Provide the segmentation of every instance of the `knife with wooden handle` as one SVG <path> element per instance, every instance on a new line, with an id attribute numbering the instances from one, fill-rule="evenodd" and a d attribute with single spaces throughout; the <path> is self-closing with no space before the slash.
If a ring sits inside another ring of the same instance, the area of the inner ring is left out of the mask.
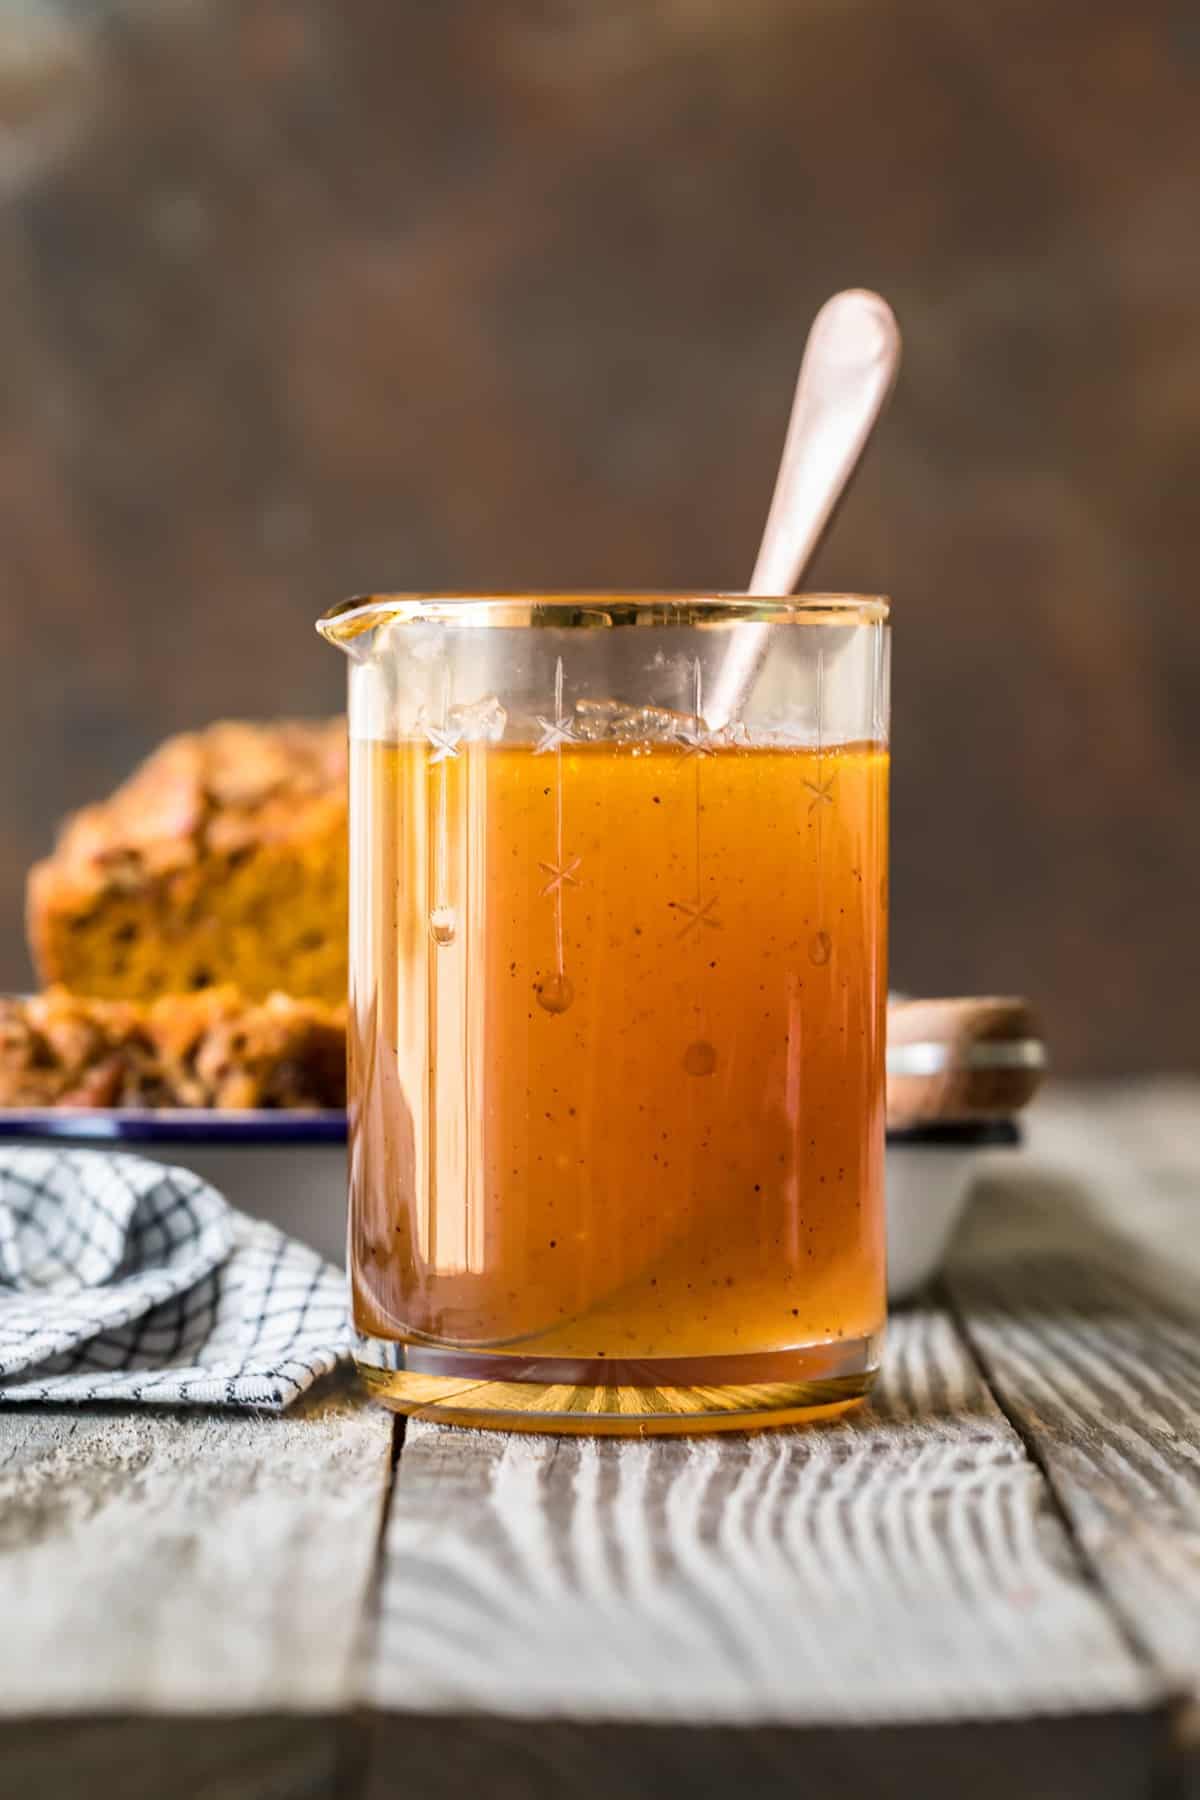
<path id="1" fill-rule="evenodd" d="M 892 1000 L 888 1009 L 887 1058 L 887 1123 L 889 1130 L 908 1130 L 917 1126 L 1009 1117 L 1028 1104 L 1042 1082 L 1048 1061 L 1041 1024 L 1027 999 L 999 997 L 960 997 L 943 999 Z"/>

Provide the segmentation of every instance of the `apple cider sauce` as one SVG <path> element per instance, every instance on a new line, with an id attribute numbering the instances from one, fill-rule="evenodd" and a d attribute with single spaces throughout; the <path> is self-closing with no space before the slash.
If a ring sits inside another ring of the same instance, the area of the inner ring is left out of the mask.
<path id="1" fill-rule="evenodd" d="M 740 1429 L 833 1416 L 863 1398 L 878 1368 L 886 1308 L 884 1195 L 889 603 L 872 595 L 562 594 L 367 594 L 332 608 L 318 629 L 348 657 L 350 756 L 350 1137 L 348 1257 L 356 1364 L 377 1397 L 400 1411 L 451 1422 L 540 1431 L 636 1434 Z"/>
<path id="2" fill-rule="evenodd" d="M 865 1388 L 884 1314 L 883 1138 L 888 753 L 863 742 L 829 747 L 557 739 L 552 718 L 538 741 L 357 741 L 352 744 L 351 1284 L 357 1331 L 407 1348 L 396 1372 L 377 1378 L 399 1402 L 449 1404 L 485 1383 L 511 1385 L 511 1410 L 521 1413 L 530 1380 L 589 1425 L 611 1415 L 609 1389 L 796 1388 L 795 1417 L 853 1398 Z"/>

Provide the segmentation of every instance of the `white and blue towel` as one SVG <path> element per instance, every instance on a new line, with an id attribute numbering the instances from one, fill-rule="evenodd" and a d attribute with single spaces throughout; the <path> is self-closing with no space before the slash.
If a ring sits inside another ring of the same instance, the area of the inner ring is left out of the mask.
<path id="1" fill-rule="evenodd" d="M 0 1402 L 130 1402 L 169 1406 L 208 1405 L 275 1410 L 285 1408 L 350 1352 L 343 1273 L 273 1226 L 236 1211 L 198 1176 L 123 1153 L 12 1147 L 0 1151 Z"/>

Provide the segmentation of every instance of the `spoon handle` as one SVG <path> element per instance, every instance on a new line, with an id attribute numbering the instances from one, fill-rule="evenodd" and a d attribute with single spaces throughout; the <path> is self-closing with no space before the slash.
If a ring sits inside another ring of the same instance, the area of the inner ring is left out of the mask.
<path id="1" fill-rule="evenodd" d="M 814 319 L 801 364 L 780 467 L 764 533 L 748 591 L 752 595 L 787 595 L 795 590 L 854 471 L 894 383 L 900 360 L 900 333 L 892 311 L 881 296 L 866 290 L 845 290 L 828 300 Z M 723 728 L 743 704 L 764 655 L 766 626 L 750 623 L 735 628 L 705 711 L 709 728 Z"/>
<path id="2" fill-rule="evenodd" d="M 856 466 L 893 385 L 899 365 L 900 335 L 892 310 L 879 295 L 863 290 L 847 290 L 830 298 L 816 316 L 804 352 L 778 476 L 760 549 L 748 590 L 750 594 L 785 595 L 795 590 L 842 492 Z"/>

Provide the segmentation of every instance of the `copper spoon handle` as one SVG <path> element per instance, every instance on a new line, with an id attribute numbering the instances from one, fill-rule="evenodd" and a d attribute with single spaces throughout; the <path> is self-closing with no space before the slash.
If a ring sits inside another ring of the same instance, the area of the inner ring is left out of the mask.
<path id="1" fill-rule="evenodd" d="M 869 290 L 845 290 L 829 299 L 815 317 L 804 351 L 776 485 L 748 593 L 752 595 L 787 595 L 795 590 L 858 463 L 895 380 L 900 361 L 901 341 L 898 325 L 887 302 Z M 715 730 L 730 722 L 746 696 L 763 656 L 765 627 L 755 623 L 734 628 L 726 659 L 719 670 L 706 712 L 707 724 Z"/>

